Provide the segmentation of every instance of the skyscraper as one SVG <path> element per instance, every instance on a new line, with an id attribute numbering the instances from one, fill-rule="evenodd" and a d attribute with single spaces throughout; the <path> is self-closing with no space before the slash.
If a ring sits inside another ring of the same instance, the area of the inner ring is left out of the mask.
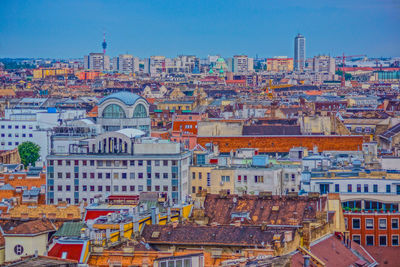
<path id="1" fill-rule="evenodd" d="M 294 54 L 294 64 L 295 70 L 304 70 L 305 66 L 306 54 L 305 42 L 305 38 L 303 35 L 299 34 L 295 37 Z"/>

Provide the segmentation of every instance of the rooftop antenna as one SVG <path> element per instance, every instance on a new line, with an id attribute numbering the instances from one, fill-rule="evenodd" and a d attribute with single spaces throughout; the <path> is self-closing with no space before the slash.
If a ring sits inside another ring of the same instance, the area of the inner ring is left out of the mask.
<path id="1" fill-rule="evenodd" d="M 106 44 L 105 34 L 105 30 L 103 33 L 103 40 L 102 44 L 103 52 L 104 56 L 106 54 L 107 42 Z"/>

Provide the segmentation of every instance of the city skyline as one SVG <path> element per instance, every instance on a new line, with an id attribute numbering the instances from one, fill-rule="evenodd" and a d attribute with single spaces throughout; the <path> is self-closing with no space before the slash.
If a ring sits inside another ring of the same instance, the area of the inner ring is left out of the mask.
<path id="1" fill-rule="evenodd" d="M 252 57 L 293 56 L 293 39 L 299 32 L 307 38 L 307 56 L 311 57 L 320 54 L 339 55 L 343 53 L 350 54 L 365 54 L 371 57 L 390 56 L 398 56 L 400 37 L 397 31 L 400 21 L 398 14 L 399 5 L 391 1 L 370 1 L 355 1 L 350 4 L 343 1 L 322 4 L 316 1 L 306 1 L 300 6 L 295 1 L 289 1 L 282 4 L 275 1 L 267 4 L 260 1 L 245 2 L 240 0 L 235 6 L 226 3 L 205 1 L 198 3 L 151 1 L 146 3 L 119 1 L 111 3 L 103 1 L 87 1 L 80 3 L 74 1 L 64 2 L 38 1 L 34 2 L 4 1 L 0 14 L 0 57 L 61 58 L 80 58 L 85 54 L 102 51 L 103 32 L 106 31 L 107 53 L 111 56 L 128 53 L 140 57 L 155 55 L 175 56 L 179 54 L 193 54 L 202 57 L 214 54 L 219 54 L 224 57 L 239 54 L 246 54 Z"/>

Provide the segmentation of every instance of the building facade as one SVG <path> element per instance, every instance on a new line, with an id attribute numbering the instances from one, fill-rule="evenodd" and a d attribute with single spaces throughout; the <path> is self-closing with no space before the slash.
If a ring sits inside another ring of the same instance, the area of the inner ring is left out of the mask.
<path id="1" fill-rule="evenodd" d="M 146 133 L 135 129 L 122 129 L 115 132 L 108 132 L 93 138 L 83 140 L 77 145 L 64 145 L 69 147 L 68 153 L 52 153 L 47 159 L 47 187 L 48 191 L 47 202 L 52 204 L 62 201 L 75 204 L 85 201 L 92 203 L 96 197 L 104 198 L 110 195 L 126 195 L 139 194 L 143 192 L 157 192 L 163 195 L 175 203 L 185 200 L 188 193 L 188 175 L 190 160 L 190 153 L 186 151 L 181 151 L 181 145 L 163 140 L 141 137 Z"/>
<path id="2" fill-rule="evenodd" d="M 305 66 L 306 56 L 306 41 L 304 36 L 300 34 L 299 34 L 295 37 L 294 50 L 294 66 L 295 70 L 299 71 L 304 70 Z"/>

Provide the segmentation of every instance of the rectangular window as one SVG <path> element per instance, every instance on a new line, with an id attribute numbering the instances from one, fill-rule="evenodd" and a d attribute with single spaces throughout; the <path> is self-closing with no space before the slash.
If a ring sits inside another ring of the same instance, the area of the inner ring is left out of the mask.
<path id="1" fill-rule="evenodd" d="M 243 178 L 244 183 L 247 183 L 247 175 L 244 175 Z"/>
<path id="2" fill-rule="evenodd" d="M 379 185 L 375 184 L 373 186 L 373 192 L 376 193 L 378 192 L 378 186 Z"/>
<path id="3" fill-rule="evenodd" d="M 154 161 L 155 165 L 156 166 L 160 166 L 160 160 L 156 160 Z"/>
<path id="4" fill-rule="evenodd" d="M 163 186 L 163 191 L 166 192 L 168 191 L 168 186 Z"/>
<path id="5" fill-rule="evenodd" d="M 86 179 L 87 177 L 87 173 L 85 172 L 83 173 L 82 174 L 82 178 Z"/>
<path id="6" fill-rule="evenodd" d="M 173 179 L 176 178 L 177 178 L 177 173 L 173 173 L 171 174 Z"/>
<path id="7" fill-rule="evenodd" d="M 122 173 L 122 179 L 127 179 L 127 173 Z"/>
<path id="8" fill-rule="evenodd" d="M 94 160 L 90 160 L 90 166 L 95 166 L 95 161 Z"/>
<path id="9" fill-rule="evenodd" d="M 79 166 L 79 160 L 75 160 L 74 163 L 75 166 Z"/>
<path id="10" fill-rule="evenodd" d="M 139 185 L 138 187 L 138 191 L 141 192 L 143 191 L 143 185 Z"/>
<path id="11" fill-rule="evenodd" d="M 192 193 L 196 193 L 196 187 L 194 186 L 192 186 Z"/>
<path id="12" fill-rule="evenodd" d="M 237 180 L 239 182 L 241 182 L 241 175 L 238 175 Z"/>
<path id="13" fill-rule="evenodd" d="M 60 185 L 58 185 L 57 188 L 58 191 L 62 191 L 62 186 Z"/>
<path id="14" fill-rule="evenodd" d="M 102 186 L 98 186 L 98 191 L 101 192 L 102 192 Z"/>
<path id="15" fill-rule="evenodd" d="M 95 173 L 90 173 L 90 178 L 93 179 L 95 178 Z"/>
<path id="16" fill-rule="evenodd" d="M 71 173 L 67 172 L 66 174 L 66 178 L 69 179 L 71 178 Z"/>
<path id="17" fill-rule="evenodd" d="M 360 219 L 357 219 L 353 218 L 352 221 L 352 228 L 355 229 L 360 229 Z"/>
<path id="18" fill-rule="evenodd" d="M 163 160 L 163 166 L 168 166 L 168 160 Z"/>
<path id="19" fill-rule="evenodd" d="M 348 192 L 352 192 L 352 185 L 350 184 L 348 184 Z"/>
<path id="20" fill-rule="evenodd" d="M 111 190 L 111 186 L 106 186 L 106 192 L 110 192 Z"/>
<path id="21" fill-rule="evenodd" d="M 394 246 L 399 246 L 399 235 L 392 235 L 392 240 L 391 245 Z"/>
<path id="22" fill-rule="evenodd" d="M 150 179 L 151 179 L 151 173 L 147 173 L 147 178 Z"/>
<path id="23" fill-rule="evenodd" d="M 379 237 L 379 246 L 386 246 L 387 244 L 387 236 L 383 235 L 382 235 L 380 236 Z"/>
<path id="24" fill-rule="evenodd" d="M 386 229 L 387 229 L 387 223 L 386 219 L 379 219 L 379 229 L 383 230 Z"/>
<path id="25" fill-rule="evenodd" d="M 87 190 L 87 186 L 85 185 L 82 186 L 82 191 L 86 192 Z"/>
<path id="26" fill-rule="evenodd" d="M 172 166 L 177 166 L 177 160 L 172 160 Z"/>
<path id="27" fill-rule="evenodd" d="M 130 173 L 130 179 L 135 179 L 135 173 L 131 172 L 133 173 Z"/>
<path id="28" fill-rule="evenodd" d="M 369 190 L 368 184 L 364 184 L 364 192 L 366 192 L 366 194 Z"/>
<path id="29" fill-rule="evenodd" d="M 102 179 L 103 178 L 103 174 L 102 173 L 98 173 L 98 179 Z"/>
<path id="30" fill-rule="evenodd" d="M 135 191 L 135 186 L 130 186 L 130 191 L 133 192 Z"/>
<path id="31" fill-rule="evenodd" d="M 392 218 L 391 221 L 391 226 L 392 230 L 395 229 L 399 229 L 399 219 L 397 218 Z"/>
<path id="32" fill-rule="evenodd" d="M 111 160 L 106 160 L 106 166 L 110 167 L 112 164 Z"/>
<path id="33" fill-rule="evenodd" d="M 370 218 L 366 218 L 368 219 L 365 219 L 366 225 L 366 229 L 373 229 L 374 227 L 374 219 Z"/>
<path id="34" fill-rule="evenodd" d="M 103 165 L 103 161 L 101 160 L 97 160 L 97 165 L 98 167 L 102 167 Z"/>
<path id="35" fill-rule="evenodd" d="M 87 160 L 82 160 L 82 164 L 83 166 L 87 166 Z"/>
<path id="36" fill-rule="evenodd" d="M 58 174 L 57 172 L 57 176 L 59 179 L 63 178 L 63 175 L 60 171 Z"/>
<path id="37" fill-rule="evenodd" d="M 155 177 L 156 179 L 160 179 L 160 173 L 155 173 Z"/>
<path id="38" fill-rule="evenodd" d="M 135 166 L 135 161 L 134 160 L 130 160 L 130 166 Z"/>
<path id="39" fill-rule="evenodd" d="M 111 177 L 111 173 L 106 173 L 106 179 L 110 179 Z"/>
<path id="40" fill-rule="evenodd" d="M 255 183 L 263 183 L 264 181 L 264 176 L 254 176 L 254 179 Z"/>
<path id="41" fill-rule="evenodd" d="M 127 166 L 127 160 L 123 160 L 122 162 L 122 166 Z"/>
<path id="42" fill-rule="evenodd" d="M 367 235 L 366 238 L 366 245 L 369 246 L 374 246 L 374 236 L 370 235 Z"/>
<path id="43" fill-rule="evenodd" d="M 339 184 L 335 184 L 335 192 L 339 192 Z"/>
<path id="44" fill-rule="evenodd" d="M 155 187 L 155 191 L 159 192 L 160 190 L 160 186 L 158 185 L 156 186 Z"/>
<path id="45" fill-rule="evenodd" d="M 386 185 L 386 193 L 390 193 L 391 191 L 391 185 Z"/>
<path id="46" fill-rule="evenodd" d="M 202 173 L 200 171 L 198 174 L 198 179 L 201 180 L 202 178 Z"/>
<path id="47" fill-rule="evenodd" d="M 163 173 L 163 177 L 164 179 L 168 179 L 168 173 Z"/>
<path id="48" fill-rule="evenodd" d="M 71 164 L 70 160 L 66 160 L 66 166 L 70 166 Z"/>
<path id="49" fill-rule="evenodd" d="M 211 186 L 211 180 L 210 173 L 207 173 L 207 186 Z"/>
<path id="50" fill-rule="evenodd" d="M 147 166 L 151 166 L 151 160 L 147 160 Z"/>
<path id="51" fill-rule="evenodd" d="M 71 191 L 71 186 L 69 185 L 66 186 L 66 191 Z"/>
<path id="52" fill-rule="evenodd" d="M 57 164 L 58 166 L 62 166 L 62 160 L 57 160 Z"/>
<path id="53" fill-rule="evenodd" d="M 118 185 L 114 185 L 113 190 L 115 191 L 113 192 L 118 192 L 119 190 L 119 186 Z"/>
<path id="54" fill-rule="evenodd" d="M 361 192 L 361 184 L 357 184 L 357 192 Z"/>
<path id="55" fill-rule="evenodd" d="M 138 166 L 143 166 L 143 160 L 138 160 Z"/>
<path id="56" fill-rule="evenodd" d="M 224 182 L 230 182 L 230 176 L 221 176 L 221 181 Z"/>
<path id="57" fill-rule="evenodd" d="M 353 235 L 353 241 L 357 243 L 358 244 L 360 244 L 360 235 Z"/>
<path id="58" fill-rule="evenodd" d="M 114 173 L 113 176 L 114 179 L 119 179 L 119 173 Z"/>
<path id="59" fill-rule="evenodd" d="M 90 186 L 90 191 L 93 192 L 95 191 L 95 186 Z"/>
<path id="60" fill-rule="evenodd" d="M 148 192 L 152 191 L 151 188 L 151 186 L 147 186 L 147 190 Z"/>
<path id="61" fill-rule="evenodd" d="M 138 173 L 138 177 L 139 179 L 143 179 L 143 173 Z"/>
<path id="62" fill-rule="evenodd" d="M 78 179 L 79 177 L 79 173 L 74 173 L 74 178 Z"/>
<path id="63" fill-rule="evenodd" d="M 127 191 L 127 186 L 122 186 L 122 191 L 125 192 Z"/>

